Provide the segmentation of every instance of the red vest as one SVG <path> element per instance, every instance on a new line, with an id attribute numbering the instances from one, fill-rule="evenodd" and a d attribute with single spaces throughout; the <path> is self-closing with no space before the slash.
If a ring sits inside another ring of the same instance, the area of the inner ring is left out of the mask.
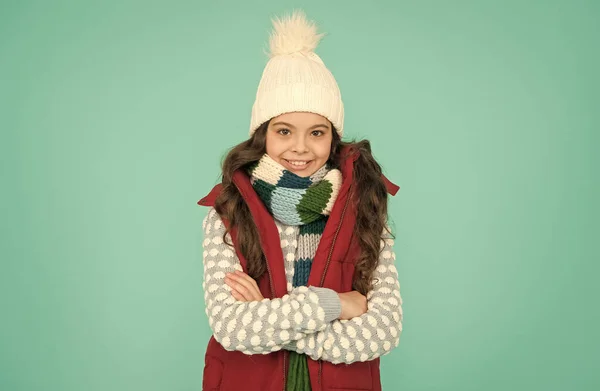
<path id="1" fill-rule="evenodd" d="M 343 181 L 314 257 L 307 286 L 328 287 L 340 293 L 352 291 L 352 282 L 354 274 L 354 263 L 360 252 L 358 241 L 352 239 L 355 218 L 355 198 L 350 196 L 353 185 L 353 166 L 360 152 L 346 147 L 342 152 L 341 168 Z M 203 377 L 203 391 L 285 391 L 289 351 L 283 350 L 266 354 L 247 355 L 239 351 L 226 351 L 212 336 L 207 347 Z M 258 229 L 261 243 L 267 262 L 267 271 L 256 281 L 264 298 L 279 298 L 287 294 L 287 283 L 279 234 L 272 216 L 254 190 L 247 175 L 242 171 L 234 172 L 233 181 L 248 206 Z M 327 391 L 362 390 L 381 391 L 379 358 L 370 361 L 347 364 L 336 364 L 307 357 L 312 391 Z M 198 201 L 199 205 L 212 206 L 223 187 L 220 183 L 205 197 Z M 235 227 L 230 233 L 243 270 L 247 273 L 247 262 L 238 248 Z M 388 192 L 394 196 L 399 188 L 383 176 Z"/>

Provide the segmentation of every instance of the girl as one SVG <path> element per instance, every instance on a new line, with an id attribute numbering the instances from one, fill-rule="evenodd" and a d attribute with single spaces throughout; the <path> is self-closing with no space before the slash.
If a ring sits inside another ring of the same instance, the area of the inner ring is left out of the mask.
<path id="1" fill-rule="evenodd" d="M 379 358 L 398 345 L 402 326 L 402 302 L 391 233 L 387 224 L 387 193 L 395 194 L 399 187 L 387 180 L 372 155 L 368 141 L 352 143 L 342 141 L 344 111 L 337 82 L 314 50 L 322 36 L 302 12 L 296 11 L 290 16 L 275 20 L 270 42 L 270 59 L 262 75 L 252 113 L 249 139 L 233 148 L 223 161 L 222 182 L 197 203 L 210 208 L 203 224 L 204 288 L 207 317 L 214 334 L 209 342 L 205 358 L 203 390 L 239 391 L 306 390 L 381 390 Z"/>

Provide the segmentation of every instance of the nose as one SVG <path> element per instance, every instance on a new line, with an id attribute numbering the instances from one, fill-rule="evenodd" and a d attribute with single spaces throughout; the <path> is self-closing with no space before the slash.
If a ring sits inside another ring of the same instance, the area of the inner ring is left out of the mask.
<path id="1" fill-rule="evenodd" d="M 301 137 L 296 137 L 295 142 L 292 148 L 292 151 L 296 153 L 303 153 L 308 152 L 308 149 L 304 139 L 304 137 L 299 136 Z"/>

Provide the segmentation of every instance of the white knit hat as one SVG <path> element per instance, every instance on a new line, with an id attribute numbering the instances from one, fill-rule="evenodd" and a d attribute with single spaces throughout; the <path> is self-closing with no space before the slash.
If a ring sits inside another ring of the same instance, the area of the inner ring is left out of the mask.
<path id="1" fill-rule="evenodd" d="M 339 88 L 334 77 L 314 50 L 324 34 L 317 34 L 317 29 L 314 22 L 308 22 L 304 13 L 298 10 L 293 12 L 291 16 L 273 20 L 274 28 L 270 37 L 270 58 L 262 74 L 252 111 L 250 129 L 250 136 L 264 122 L 283 113 L 294 112 L 310 112 L 319 114 L 331 121 L 341 138 L 343 130 L 344 109 Z"/>

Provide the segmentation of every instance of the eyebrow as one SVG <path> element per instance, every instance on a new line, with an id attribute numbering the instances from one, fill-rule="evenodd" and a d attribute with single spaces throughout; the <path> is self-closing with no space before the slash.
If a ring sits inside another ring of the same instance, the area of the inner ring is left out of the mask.
<path id="1" fill-rule="evenodd" d="M 278 125 L 285 125 L 292 128 L 296 128 L 293 125 L 285 122 L 280 121 L 273 124 L 273 126 Z M 309 128 L 309 130 L 312 129 L 319 127 L 324 127 L 328 129 L 329 129 L 329 126 L 325 124 L 316 124 Z"/>

